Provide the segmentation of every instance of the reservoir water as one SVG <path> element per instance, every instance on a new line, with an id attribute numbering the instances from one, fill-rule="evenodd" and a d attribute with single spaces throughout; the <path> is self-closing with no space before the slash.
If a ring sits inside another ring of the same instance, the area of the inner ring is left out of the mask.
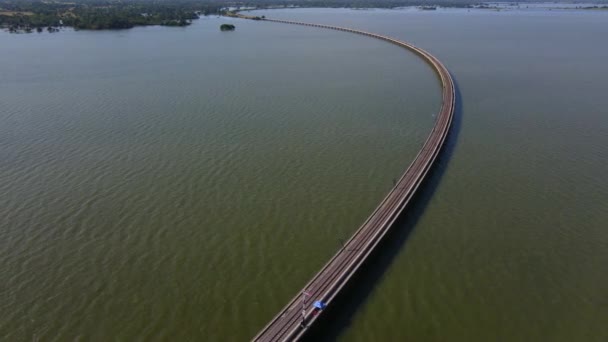
<path id="1" fill-rule="evenodd" d="M 411 161 L 428 134 L 440 104 L 440 87 L 431 69 L 411 53 L 386 43 L 348 33 L 278 24 L 207 17 L 186 28 L 147 27 L 121 31 L 64 31 L 58 34 L 0 35 L 0 187 L 3 195 L 0 200 L 0 339 L 13 341 L 48 340 L 183 340 L 238 341 L 252 337 L 306 282 L 365 219 Z M 447 149 L 411 211 L 361 281 L 322 337 L 347 341 L 478 341 L 497 340 L 606 341 L 608 309 L 608 179 L 608 112 L 605 105 L 608 11 L 491 10 L 347 10 L 301 9 L 257 12 L 272 17 L 348 26 L 407 40 L 431 52 L 447 65 L 458 83 L 461 107 Z M 220 32 L 219 25 L 228 21 L 238 26 L 235 32 Z"/>

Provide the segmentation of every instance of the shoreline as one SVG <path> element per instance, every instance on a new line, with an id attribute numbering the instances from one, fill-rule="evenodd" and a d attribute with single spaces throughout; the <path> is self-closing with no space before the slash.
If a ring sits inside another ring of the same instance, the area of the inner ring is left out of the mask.
<path id="1" fill-rule="evenodd" d="M 144 18 L 124 20 L 116 20 L 110 15 L 97 15 L 98 20 L 106 20 L 105 24 L 94 23 L 89 26 L 78 24 L 80 18 L 73 14 L 64 18 L 65 23 L 58 17 L 54 23 L 50 24 L 47 17 L 46 23 L 37 22 L 32 18 L 40 14 L 31 10 L 27 11 L 14 11 L 9 8 L 0 8 L 0 30 L 10 33 L 20 34 L 27 33 L 56 33 L 65 29 L 95 31 L 124 30 L 138 27 L 155 26 L 178 27 L 187 27 L 197 20 L 209 16 L 216 16 L 235 17 L 238 13 L 255 11 L 297 9 L 324 9 L 335 10 L 339 9 L 356 11 L 393 10 L 414 10 L 418 12 L 430 12 L 452 10 L 476 10 L 502 12 L 525 11 L 557 11 L 561 12 L 568 11 L 601 12 L 608 11 L 608 6 L 604 3 L 596 3 L 592 2 L 579 4 L 564 2 L 559 3 L 541 2 L 518 3 L 514 2 L 484 2 L 480 3 L 446 4 L 427 5 L 427 4 L 387 6 L 377 6 L 380 5 L 358 7 L 336 6 L 312 6 L 300 5 L 251 7 L 228 7 L 216 8 L 212 10 L 200 8 L 184 9 L 182 15 L 169 17 L 165 19 L 142 19 L 149 17 L 145 12 L 140 15 Z M 11 24 L 12 20 L 17 18 L 21 20 L 26 19 L 25 23 Z"/>

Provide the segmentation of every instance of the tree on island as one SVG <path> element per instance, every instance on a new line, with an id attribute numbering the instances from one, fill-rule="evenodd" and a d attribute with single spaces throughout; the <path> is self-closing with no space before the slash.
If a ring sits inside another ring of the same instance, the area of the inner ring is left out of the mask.
<path id="1" fill-rule="evenodd" d="M 235 30 L 235 26 L 231 24 L 223 24 L 220 26 L 220 30 L 223 31 L 233 31 Z"/>

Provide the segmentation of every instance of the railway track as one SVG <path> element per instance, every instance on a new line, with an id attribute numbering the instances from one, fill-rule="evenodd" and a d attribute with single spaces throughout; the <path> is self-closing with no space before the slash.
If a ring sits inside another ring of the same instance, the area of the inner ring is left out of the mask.
<path id="1" fill-rule="evenodd" d="M 409 50 L 417 54 L 431 66 L 439 78 L 442 85 L 442 105 L 434 126 L 420 151 L 395 185 L 375 210 L 344 245 L 282 310 L 254 337 L 252 341 L 295 341 L 300 339 L 319 318 L 324 313 L 312 307 L 315 301 L 320 301 L 329 306 L 390 229 L 398 217 L 405 208 L 424 179 L 440 151 L 449 132 L 455 108 L 455 90 L 453 81 L 447 69 L 439 60 L 429 53 L 411 44 L 388 37 L 363 31 L 334 26 L 273 19 L 261 19 L 270 22 L 300 25 L 355 33 L 386 41 Z M 302 314 L 302 293 L 307 293 L 308 301 Z"/>

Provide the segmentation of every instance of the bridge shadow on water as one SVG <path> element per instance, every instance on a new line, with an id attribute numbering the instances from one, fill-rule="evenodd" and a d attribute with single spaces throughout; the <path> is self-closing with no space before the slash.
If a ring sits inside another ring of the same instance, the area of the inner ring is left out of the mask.
<path id="1" fill-rule="evenodd" d="M 327 308 L 323 315 L 316 324 L 305 336 L 304 341 L 334 341 L 352 325 L 352 319 L 357 312 L 368 299 L 371 293 L 393 262 L 396 256 L 404 246 L 407 240 L 437 189 L 452 157 L 456 147 L 461 126 L 462 114 L 462 98 L 457 81 L 454 79 L 456 102 L 455 110 L 451 128 L 444 145 L 432 168 L 400 218 L 396 222 L 396 227 L 388 232 L 376 250 L 370 256 L 356 275 L 352 278 L 350 283 L 335 299 L 331 306 Z"/>

